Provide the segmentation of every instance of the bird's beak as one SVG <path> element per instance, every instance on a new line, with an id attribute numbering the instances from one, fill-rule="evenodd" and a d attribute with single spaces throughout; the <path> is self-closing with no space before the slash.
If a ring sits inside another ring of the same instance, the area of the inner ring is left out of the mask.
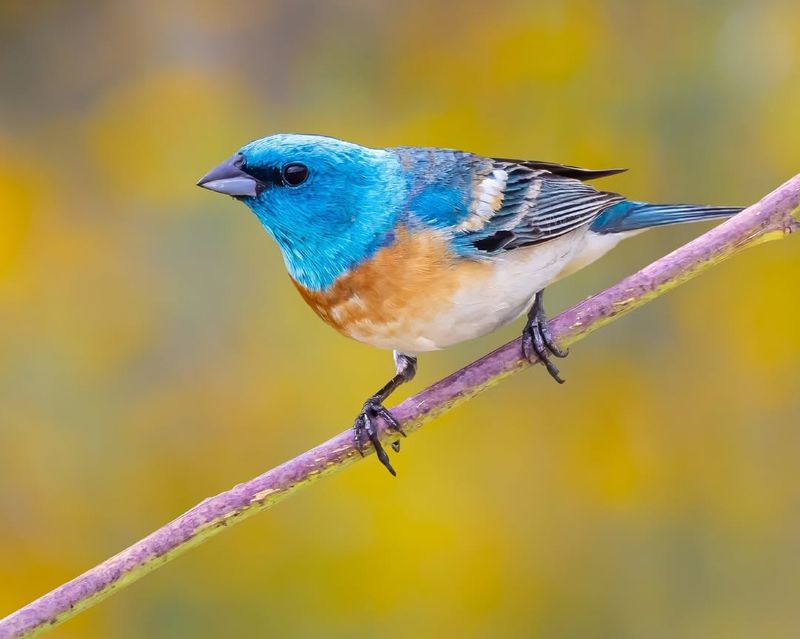
<path id="1" fill-rule="evenodd" d="M 242 155 L 237 153 L 226 161 L 212 169 L 196 183 L 199 186 L 217 192 L 235 197 L 256 197 L 264 186 L 260 182 L 242 170 L 244 159 Z"/>

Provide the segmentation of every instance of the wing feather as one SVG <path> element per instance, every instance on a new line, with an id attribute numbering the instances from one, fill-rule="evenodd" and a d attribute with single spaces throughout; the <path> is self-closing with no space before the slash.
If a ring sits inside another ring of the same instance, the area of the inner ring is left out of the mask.
<path id="1" fill-rule="evenodd" d="M 495 162 L 503 164 L 511 164 L 525 167 L 532 170 L 545 170 L 552 174 L 583 181 L 597 179 L 622 173 L 628 170 L 624 168 L 619 168 L 595 170 L 555 163 L 533 160 L 519 160 L 499 158 L 494 158 Z"/>
<path id="2" fill-rule="evenodd" d="M 549 241 L 590 223 L 607 208 L 625 199 L 621 195 L 598 190 L 582 181 L 621 172 L 617 169 L 598 171 L 540 162 L 518 162 L 506 160 L 495 160 L 476 178 L 470 214 L 454 229 L 454 242 L 466 253 L 491 254 Z"/>

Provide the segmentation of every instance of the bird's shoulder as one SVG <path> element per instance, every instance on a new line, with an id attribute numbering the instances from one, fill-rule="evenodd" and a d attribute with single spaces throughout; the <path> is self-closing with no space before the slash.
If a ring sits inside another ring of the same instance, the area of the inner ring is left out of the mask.
<path id="1" fill-rule="evenodd" d="M 607 207 L 623 199 L 620 195 L 596 189 L 586 181 L 621 173 L 625 169 L 606 169 L 596 170 L 544 161 L 487 157 L 448 149 L 426 149 L 402 147 L 397 150 L 398 156 L 412 178 L 407 207 L 407 217 L 412 228 L 415 222 L 447 231 L 451 236 L 454 249 L 463 255 L 478 257 L 554 239 L 591 222 Z"/>

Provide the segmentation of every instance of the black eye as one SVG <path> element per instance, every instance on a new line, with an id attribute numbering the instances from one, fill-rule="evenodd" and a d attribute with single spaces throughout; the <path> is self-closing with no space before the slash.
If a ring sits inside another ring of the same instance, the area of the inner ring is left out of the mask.
<path id="1" fill-rule="evenodd" d="M 305 165 L 298 163 L 293 163 L 285 166 L 282 171 L 282 179 L 284 184 L 290 186 L 297 186 L 305 182 L 308 176 L 308 169 Z"/>

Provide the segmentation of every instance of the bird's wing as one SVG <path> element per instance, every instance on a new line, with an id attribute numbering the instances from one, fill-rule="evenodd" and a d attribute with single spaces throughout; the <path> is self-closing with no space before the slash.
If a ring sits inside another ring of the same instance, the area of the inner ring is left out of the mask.
<path id="1" fill-rule="evenodd" d="M 503 165 L 513 165 L 522 166 L 534 170 L 544 170 L 554 175 L 586 181 L 616 175 L 627 171 L 627 168 L 619 168 L 595 170 L 574 166 L 535 160 L 520 160 L 500 158 L 493 158 L 495 163 Z"/>
<path id="2" fill-rule="evenodd" d="M 540 243 L 556 238 L 591 222 L 604 210 L 625 198 L 618 194 L 600 191 L 576 178 L 589 179 L 615 173 L 621 170 L 596 171 L 538 162 L 520 162 L 509 160 L 495 159 L 483 166 L 474 176 L 472 197 L 467 215 L 451 228 L 454 244 L 464 254 L 485 255 Z"/>

